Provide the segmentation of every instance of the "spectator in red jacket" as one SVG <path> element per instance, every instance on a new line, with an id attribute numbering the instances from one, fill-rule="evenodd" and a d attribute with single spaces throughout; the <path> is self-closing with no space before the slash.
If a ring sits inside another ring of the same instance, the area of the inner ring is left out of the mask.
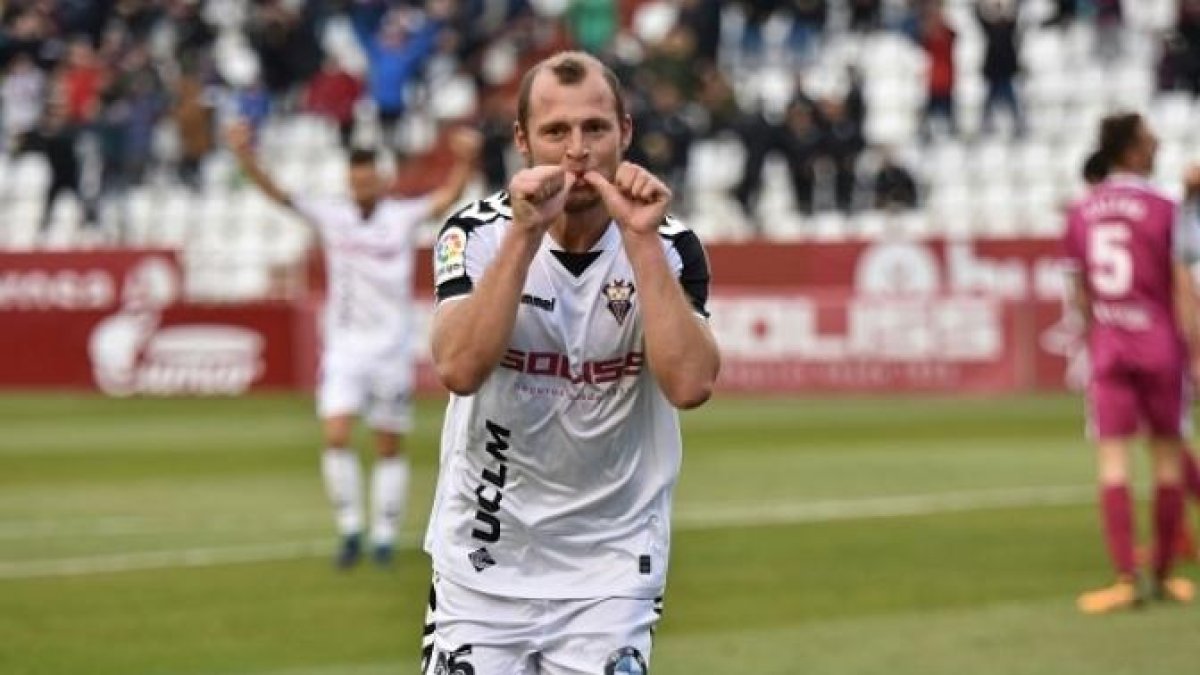
<path id="1" fill-rule="evenodd" d="M 949 24 L 939 3 L 930 3 L 926 8 L 920 24 L 918 39 L 928 58 L 927 85 L 927 100 L 921 122 L 921 138 L 927 142 L 932 137 L 931 126 L 934 118 L 943 118 L 951 135 L 958 134 L 955 112 L 955 49 L 956 33 Z"/>
<path id="2" fill-rule="evenodd" d="M 310 82 L 305 95 L 305 109 L 309 112 L 328 119 L 338 126 L 343 147 L 349 149 L 352 145 L 355 118 L 354 114 L 356 105 L 363 92 L 363 81 L 347 71 L 333 58 L 327 58 L 321 69 Z"/>
<path id="3" fill-rule="evenodd" d="M 87 38 L 79 38 L 71 43 L 66 64 L 61 73 L 59 84 L 66 102 L 68 123 L 72 124 L 87 125 L 95 119 L 99 108 L 100 94 L 106 83 L 107 75 L 104 65 L 97 59 L 95 50 Z"/>

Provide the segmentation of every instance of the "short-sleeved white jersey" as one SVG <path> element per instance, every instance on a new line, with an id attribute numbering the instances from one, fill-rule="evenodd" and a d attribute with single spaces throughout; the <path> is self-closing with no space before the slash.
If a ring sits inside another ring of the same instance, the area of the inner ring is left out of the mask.
<path id="1" fill-rule="evenodd" d="M 425 544 L 437 572 L 458 584 L 490 594 L 522 598 L 658 597 L 663 591 L 668 556 L 670 502 L 682 459 L 678 413 L 665 397 L 646 364 L 641 309 L 632 266 L 625 253 L 619 229 L 612 223 L 589 253 L 566 253 L 547 235 L 531 263 L 510 342 L 501 362 L 474 396 L 451 398 L 444 423 L 438 488 Z M 439 304 L 470 293 L 493 259 L 512 221 L 508 196 L 502 192 L 471 205 L 448 220 L 434 250 L 434 269 Z M 695 234 L 670 217 L 660 229 L 664 251 L 698 314 L 705 313 L 709 275 L 705 254 Z"/>
<path id="2" fill-rule="evenodd" d="M 328 281 L 328 294 L 324 314 L 324 349 L 370 357 L 406 353 L 410 345 L 413 326 L 411 304 L 415 230 L 432 214 L 430 198 L 381 200 L 367 217 L 352 200 L 345 198 L 314 199 L 295 197 L 291 201 L 295 209 L 317 229 L 323 241 Z"/>

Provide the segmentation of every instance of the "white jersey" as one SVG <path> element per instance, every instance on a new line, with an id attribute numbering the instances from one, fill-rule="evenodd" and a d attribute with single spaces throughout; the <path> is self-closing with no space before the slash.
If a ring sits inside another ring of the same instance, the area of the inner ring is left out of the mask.
<path id="1" fill-rule="evenodd" d="M 328 294 L 324 315 L 324 350 L 367 357 L 405 354 L 409 348 L 413 328 L 411 302 L 415 230 L 418 225 L 431 216 L 430 198 L 381 200 L 366 219 L 353 200 L 345 198 L 315 199 L 293 198 L 292 203 L 299 213 L 316 227 L 323 241 L 328 279 Z"/>
<path id="2" fill-rule="evenodd" d="M 437 573 L 462 586 L 495 595 L 520 598 L 658 597 L 662 592 L 668 560 L 670 503 L 682 459 L 678 413 L 665 397 L 646 364 L 641 310 L 632 268 L 616 225 L 612 223 L 589 253 L 565 254 L 548 234 L 530 265 L 511 340 L 502 361 L 474 396 L 451 398 L 444 423 L 438 488 L 425 544 Z M 512 221 L 508 196 L 502 192 L 469 206 L 448 220 L 435 247 L 434 269 L 439 304 L 469 293 L 493 260 Z M 660 230 L 665 253 L 697 312 L 704 317 L 709 275 L 704 252 L 695 234 L 670 217 Z"/>

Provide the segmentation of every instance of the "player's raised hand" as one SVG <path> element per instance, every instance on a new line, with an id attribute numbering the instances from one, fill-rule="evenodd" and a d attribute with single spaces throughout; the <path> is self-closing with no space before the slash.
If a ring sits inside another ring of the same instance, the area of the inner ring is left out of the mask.
<path id="1" fill-rule="evenodd" d="M 537 234 L 543 233 L 563 214 L 568 194 L 575 180 L 574 175 L 567 173 L 561 166 L 543 165 L 522 170 L 516 173 L 511 180 L 509 186 L 515 224 Z"/>
<path id="2" fill-rule="evenodd" d="M 449 147 L 457 160 L 467 162 L 473 162 L 479 157 L 483 143 L 483 136 L 477 131 L 463 127 L 454 130 L 449 137 Z"/>
<path id="3" fill-rule="evenodd" d="M 1200 195 L 1200 164 L 1193 164 L 1185 171 L 1184 180 L 1185 191 L 1188 198 L 1192 198 Z"/>
<path id="4" fill-rule="evenodd" d="M 596 190 L 613 218 L 621 228 L 635 234 L 656 233 L 665 216 L 672 197 L 671 190 L 648 170 L 628 162 L 624 162 L 619 166 L 612 183 L 597 171 L 588 171 L 581 179 Z"/>
<path id="5" fill-rule="evenodd" d="M 244 156 L 253 152 L 253 131 L 249 124 L 243 120 L 238 120 L 232 124 L 226 129 L 225 136 L 227 144 L 234 153 L 239 156 Z"/>

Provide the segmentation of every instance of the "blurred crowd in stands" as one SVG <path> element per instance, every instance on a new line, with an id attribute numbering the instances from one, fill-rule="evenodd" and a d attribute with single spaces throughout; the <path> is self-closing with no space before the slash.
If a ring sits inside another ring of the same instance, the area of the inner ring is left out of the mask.
<path id="1" fill-rule="evenodd" d="M 220 126 L 236 115 L 259 127 L 277 116 L 316 114 L 337 127 L 343 145 L 385 144 L 403 161 L 417 161 L 422 151 L 406 131 L 406 120 L 420 115 L 441 124 L 468 121 L 485 131 L 484 177 L 489 188 L 503 187 L 512 161 L 508 151 L 517 81 L 525 64 L 561 48 L 578 47 L 603 57 L 625 81 L 637 133 L 631 157 L 680 187 L 687 177 L 690 145 L 697 139 L 725 133 L 741 140 L 745 159 L 733 196 L 751 215 L 762 187 L 763 167 L 773 152 L 784 158 L 799 211 L 914 208 L 921 196 L 917 181 L 888 148 L 879 148 L 875 174 L 864 179 L 855 169 L 868 145 L 864 132 L 866 108 L 862 79 L 852 67 L 836 92 L 811 93 L 801 74 L 826 43 L 848 32 L 895 31 L 909 36 L 928 53 L 927 98 L 920 137 L 957 133 L 955 29 L 938 0 L 244 0 L 0 0 L 0 150 L 8 154 L 41 153 L 51 168 L 45 219 L 57 195 L 71 192 L 83 201 L 86 221 L 97 219 L 97 205 L 149 180 L 176 180 L 202 190 L 201 167 L 217 147 Z M 1019 93 L 1021 4 L 1018 0 L 977 0 L 975 17 L 985 36 L 983 132 L 989 134 L 997 110 L 1010 115 L 1017 136 L 1026 129 Z M 1162 39 L 1158 86 L 1200 93 L 1200 0 L 1179 0 L 1177 26 Z M 1095 22 L 1097 59 L 1120 58 L 1123 14 L 1120 0 L 1059 0 L 1048 27 Z M 780 110 L 735 96 L 737 77 L 764 64 L 795 74 L 794 97 Z M 730 16 L 739 18 L 730 50 Z"/>

